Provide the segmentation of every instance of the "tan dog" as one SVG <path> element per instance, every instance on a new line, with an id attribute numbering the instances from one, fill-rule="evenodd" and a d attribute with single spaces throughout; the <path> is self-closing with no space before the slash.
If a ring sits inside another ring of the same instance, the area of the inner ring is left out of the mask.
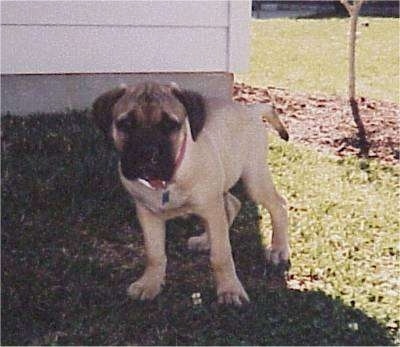
<path id="1" fill-rule="evenodd" d="M 273 232 L 271 244 L 267 251 L 267 260 L 276 265 L 289 260 L 288 225 L 286 202 L 275 189 L 266 162 L 267 147 L 265 126 L 262 122 L 262 116 L 267 119 L 283 138 L 288 139 L 287 132 L 271 106 L 264 104 L 245 106 L 219 99 L 206 99 L 194 92 L 179 89 L 176 85 L 160 85 L 151 82 L 133 87 L 121 86 L 102 95 L 94 102 L 92 112 L 95 122 L 107 134 L 113 138 L 114 143 L 120 154 L 119 170 L 122 183 L 135 200 L 137 215 L 143 230 L 147 259 L 146 269 L 141 278 L 129 286 L 128 292 L 132 297 L 140 299 L 152 299 L 160 292 L 165 279 L 166 264 L 165 243 L 165 221 L 171 218 L 193 214 L 198 215 L 204 223 L 205 233 L 188 239 L 188 247 L 193 250 L 210 250 L 210 259 L 215 278 L 219 303 L 240 305 L 249 298 L 236 274 L 229 238 L 229 229 L 242 204 L 228 191 L 241 178 L 248 194 L 251 199 L 267 208 L 272 218 Z"/>

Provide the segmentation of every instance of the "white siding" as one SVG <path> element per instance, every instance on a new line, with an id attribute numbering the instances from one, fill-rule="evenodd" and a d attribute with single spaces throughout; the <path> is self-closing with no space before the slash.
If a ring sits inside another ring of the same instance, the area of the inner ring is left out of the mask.
<path id="1" fill-rule="evenodd" d="M 174 71 L 224 71 L 226 66 L 225 53 L 226 31 L 220 28 L 163 28 L 101 27 L 52 27 L 8 26 L 3 29 L 2 46 L 11 48 L 2 50 L 2 72 L 9 73 L 32 73 L 87 72 L 142 72 L 157 71 L 161 72 Z"/>
<path id="2" fill-rule="evenodd" d="M 229 2 L 229 10 L 228 17 L 229 15 L 228 32 L 228 61 L 227 65 L 229 71 L 236 72 L 248 70 L 250 46 L 250 20 L 251 6 L 250 1 L 236 1 L 234 0 Z"/>
<path id="3" fill-rule="evenodd" d="M 247 69 L 249 50 L 248 46 L 249 38 L 250 0 L 194 1 L 165 1 L 2 1 L 1 72 L 9 74 L 60 73 L 147 72 L 164 72 L 168 71 L 187 72 L 238 71 Z"/>
<path id="4" fill-rule="evenodd" d="M 226 27 L 228 23 L 227 1 L 221 1 L 148 1 L 140 1 L 129 1 L 2 1 L 2 24 L 51 25 L 55 24 L 64 25 L 112 25 L 157 26 L 218 26 Z"/>

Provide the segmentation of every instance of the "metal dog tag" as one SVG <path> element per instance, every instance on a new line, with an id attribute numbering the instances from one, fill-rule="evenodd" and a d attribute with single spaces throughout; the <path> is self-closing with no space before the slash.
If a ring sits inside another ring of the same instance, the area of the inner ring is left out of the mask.
<path id="1" fill-rule="evenodd" d="M 164 192 L 163 191 L 162 198 L 162 205 L 164 205 L 169 202 L 170 197 L 169 196 L 169 190 L 168 190 Z"/>

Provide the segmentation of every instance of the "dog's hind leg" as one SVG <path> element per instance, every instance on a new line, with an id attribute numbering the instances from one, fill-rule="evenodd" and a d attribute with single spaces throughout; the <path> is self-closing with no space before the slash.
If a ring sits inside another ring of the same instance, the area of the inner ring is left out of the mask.
<path id="1" fill-rule="evenodd" d="M 210 245 L 209 236 L 206 231 L 201 234 L 202 235 L 190 237 L 188 240 L 188 248 L 193 251 L 198 251 L 202 252 L 209 251 L 210 249 Z"/>
<path id="2" fill-rule="evenodd" d="M 224 194 L 224 201 L 225 209 L 227 216 L 229 227 L 231 227 L 233 223 L 234 220 L 239 212 L 241 207 L 241 203 L 235 196 L 228 192 Z"/>
<path id="3" fill-rule="evenodd" d="M 204 223 L 205 228 L 210 240 L 210 260 L 216 283 L 218 299 L 218 303 L 225 304 L 234 304 L 239 306 L 243 303 L 250 300 L 248 296 L 236 274 L 235 266 L 232 255 L 232 251 L 229 238 L 229 227 L 224 204 L 222 193 L 219 199 L 217 195 L 208 201 L 203 206 L 199 206 L 197 212 Z"/>
<path id="4" fill-rule="evenodd" d="M 267 261 L 276 265 L 282 264 L 287 265 L 289 261 L 290 253 L 288 231 L 288 216 L 286 199 L 281 196 L 275 189 L 269 169 L 263 165 L 266 161 L 262 160 L 258 160 L 255 162 L 260 163 L 260 168 L 256 168 L 252 167 L 245 171 L 242 177 L 246 190 L 250 198 L 256 203 L 263 205 L 268 211 L 271 217 L 273 230 L 271 243 L 266 251 Z"/>
<path id="5" fill-rule="evenodd" d="M 232 224 L 237 215 L 241 207 L 241 203 L 235 196 L 228 192 L 228 193 L 224 194 L 224 204 L 228 222 L 229 228 Z M 204 231 L 201 235 L 197 236 L 190 237 L 188 240 L 188 249 L 196 251 L 210 251 L 210 243 L 208 234 Z"/>

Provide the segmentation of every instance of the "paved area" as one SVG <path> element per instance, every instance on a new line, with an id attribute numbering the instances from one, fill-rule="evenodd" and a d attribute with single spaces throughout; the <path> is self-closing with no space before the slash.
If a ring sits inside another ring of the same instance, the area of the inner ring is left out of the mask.
<path id="1" fill-rule="evenodd" d="M 262 19 L 285 18 L 291 18 L 306 17 L 318 14 L 318 12 L 317 11 L 307 10 L 296 10 L 298 11 L 291 10 L 293 11 L 289 10 L 282 11 L 276 10 L 263 9 L 259 11 L 252 11 L 252 16 L 253 18 Z"/>

